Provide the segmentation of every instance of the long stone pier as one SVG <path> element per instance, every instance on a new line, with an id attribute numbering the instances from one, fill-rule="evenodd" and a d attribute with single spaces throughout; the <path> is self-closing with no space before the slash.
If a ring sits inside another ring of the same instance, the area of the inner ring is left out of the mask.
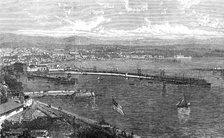
<path id="1" fill-rule="evenodd" d="M 153 81 L 164 82 L 168 84 L 183 85 L 193 85 L 198 86 L 211 87 L 211 83 L 207 82 L 206 80 L 202 79 L 187 77 L 170 76 L 164 75 L 150 75 L 146 74 L 130 73 L 117 72 L 101 71 L 81 71 L 67 70 L 63 70 L 65 71 L 55 72 L 48 72 L 51 73 L 62 73 L 78 75 L 93 75 L 110 76 L 115 76 L 129 78 L 133 78 L 144 79 Z"/>

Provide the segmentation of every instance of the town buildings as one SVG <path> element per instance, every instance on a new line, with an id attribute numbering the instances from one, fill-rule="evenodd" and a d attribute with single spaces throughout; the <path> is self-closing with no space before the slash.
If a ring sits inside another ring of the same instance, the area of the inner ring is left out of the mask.
<path id="1" fill-rule="evenodd" d="M 23 104 L 20 103 L 13 100 L 11 100 L 5 103 L 1 104 L 0 105 L 0 123 L 1 125 L 4 121 L 12 116 L 17 114 L 23 111 Z"/>

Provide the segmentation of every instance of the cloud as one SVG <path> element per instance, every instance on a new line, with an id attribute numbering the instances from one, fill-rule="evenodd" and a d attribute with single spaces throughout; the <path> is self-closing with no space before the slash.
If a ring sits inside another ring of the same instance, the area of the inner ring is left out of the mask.
<path id="1" fill-rule="evenodd" d="M 98 16 L 94 20 L 87 22 L 81 20 L 73 21 L 69 19 L 65 18 L 65 19 L 58 17 L 59 18 L 65 22 L 69 24 L 62 27 L 56 29 L 48 30 L 21 30 L 16 32 L 21 34 L 36 35 L 40 35 L 60 37 L 72 36 L 76 35 L 83 36 L 102 37 L 107 38 L 128 39 L 147 38 L 173 39 L 193 38 L 204 39 L 218 37 L 224 37 L 224 33 L 223 32 L 215 31 L 204 30 L 202 29 L 189 27 L 182 24 L 170 24 L 169 22 L 165 22 L 161 24 L 152 24 L 150 20 L 147 18 L 143 19 L 145 20 L 145 24 L 135 29 L 129 30 L 116 29 L 112 28 L 111 29 L 107 28 L 105 30 L 104 25 L 104 23 L 109 22 L 110 22 L 110 19 L 107 19 L 102 16 Z"/>
<path id="2" fill-rule="evenodd" d="M 71 15 L 71 14 L 74 10 L 73 4 L 71 3 L 58 3 L 58 7 L 63 10 L 64 14 L 66 15 L 64 16 L 68 16 L 67 17 Z"/>
<path id="3" fill-rule="evenodd" d="M 68 30 L 84 31 L 90 31 L 88 32 L 93 31 L 91 30 L 95 28 L 102 23 L 109 22 L 110 22 L 110 19 L 109 18 L 107 19 L 102 16 L 99 16 L 95 18 L 95 20 L 89 22 L 85 22 L 81 20 L 72 21 L 72 20 L 68 18 L 64 18 L 56 17 L 68 23 L 70 24 L 67 26 L 65 26 L 58 29 L 60 30 L 66 30 L 70 31 Z"/>
<path id="4" fill-rule="evenodd" d="M 96 2 L 96 3 L 106 9 L 113 9 L 114 7 L 115 6 L 109 3 L 104 3 Z"/>
<path id="5" fill-rule="evenodd" d="M 167 8 L 163 9 L 161 13 L 162 15 L 167 14 Z"/>
<path id="6" fill-rule="evenodd" d="M 125 5 L 124 5 L 127 12 L 139 12 L 148 10 L 148 4 L 146 3 L 141 3 L 143 4 L 137 3 L 142 6 L 139 8 L 131 8 L 129 5 L 129 0 L 123 0 L 123 1 Z"/>
<path id="7" fill-rule="evenodd" d="M 197 20 L 195 22 L 191 22 L 190 24 L 195 27 L 200 27 L 198 26 L 204 27 L 216 29 L 224 29 L 224 22 L 223 18 L 218 18 L 212 17 L 212 15 L 204 13 L 199 13 L 195 11 L 197 10 L 193 10 L 187 15 L 193 17 Z"/>
<path id="8" fill-rule="evenodd" d="M 53 30 L 21 30 L 16 32 L 16 33 L 29 35 L 41 35 L 45 36 L 62 37 L 75 36 L 75 35 L 79 36 L 83 36 L 102 37 L 107 38 L 126 39 L 130 39 L 149 38 L 170 39 L 176 39 L 191 38 L 206 39 L 218 37 L 224 37 L 224 34 L 221 32 L 209 31 L 197 29 L 190 29 L 187 27 L 183 25 L 177 25 L 179 24 L 173 25 L 168 24 L 170 23 L 163 23 L 165 24 L 160 24 L 144 26 L 138 28 L 133 30 L 128 30 L 106 29 L 102 26 L 99 26 L 91 31 L 81 30 L 76 30 L 70 27 L 66 27 Z"/>
<path id="9" fill-rule="evenodd" d="M 110 22 L 110 19 L 108 18 L 104 18 L 103 16 L 99 16 L 95 18 L 96 19 L 88 22 L 87 22 L 80 20 L 78 20 L 74 21 L 68 18 L 63 18 L 58 16 L 54 16 L 64 22 L 68 23 L 62 27 L 56 28 L 57 29 L 41 30 L 34 30 L 36 29 L 30 30 L 19 30 L 14 32 L 18 34 L 33 35 L 41 35 L 46 36 L 61 37 L 72 36 L 76 35 L 89 36 L 98 35 L 95 33 L 99 31 L 97 31 L 98 26 L 103 23 Z"/>
<path id="10" fill-rule="evenodd" d="M 211 37 L 216 36 L 214 37 L 220 36 L 224 36 L 224 34 L 222 32 L 212 31 L 203 30 L 196 28 L 190 28 L 184 25 L 180 24 L 172 24 L 172 25 L 168 22 L 163 23 L 165 24 L 156 24 L 152 25 L 150 21 L 146 18 L 145 19 L 146 25 L 145 25 L 134 30 L 134 32 L 139 33 L 147 33 L 151 34 L 155 36 L 178 36 L 182 37 L 183 36 L 193 36 L 191 37 L 200 36 Z"/>
<path id="11" fill-rule="evenodd" d="M 100 10 L 93 10 L 92 9 L 91 14 L 96 15 L 103 15 L 104 13 L 104 11 Z"/>
<path id="12" fill-rule="evenodd" d="M 223 37 L 224 35 L 224 33 L 221 32 L 211 31 L 202 30 L 197 28 L 190 28 L 181 24 L 172 24 L 172 25 L 168 22 L 166 22 L 162 24 L 156 24 L 152 25 L 151 21 L 147 18 L 145 18 L 145 22 L 146 24 L 136 29 L 132 30 L 118 30 L 114 29 L 106 30 L 102 27 L 98 29 L 98 33 L 102 35 L 105 35 L 109 37 L 136 37 L 134 38 L 141 37 L 148 37 L 166 39 L 179 39 L 183 38 L 192 37 L 204 39 L 214 37 Z"/>
<path id="13" fill-rule="evenodd" d="M 47 15 L 36 15 L 29 12 L 25 10 L 23 11 L 33 20 L 40 25 L 44 26 L 50 24 L 52 24 L 52 22 L 47 21 L 51 18 Z"/>
<path id="14" fill-rule="evenodd" d="M 194 5 L 198 5 L 200 2 L 200 0 L 177 0 L 182 6 L 183 9 L 188 9 L 192 7 Z"/>
<path id="15" fill-rule="evenodd" d="M 201 26 L 214 28 L 217 29 L 223 29 L 224 27 L 224 20 L 222 19 L 215 18 L 211 18 L 209 14 L 198 14 L 197 17 L 198 24 Z"/>

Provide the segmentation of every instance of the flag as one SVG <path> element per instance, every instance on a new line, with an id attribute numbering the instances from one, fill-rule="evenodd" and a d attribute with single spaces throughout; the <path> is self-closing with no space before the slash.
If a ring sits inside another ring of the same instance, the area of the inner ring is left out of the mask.
<path id="1" fill-rule="evenodd" d="M 112 98 L 113 108 L 115 110 L 122 115 L 124 115 L 124 113 L 122 109 L 122 106 L 120 105 Z"/>

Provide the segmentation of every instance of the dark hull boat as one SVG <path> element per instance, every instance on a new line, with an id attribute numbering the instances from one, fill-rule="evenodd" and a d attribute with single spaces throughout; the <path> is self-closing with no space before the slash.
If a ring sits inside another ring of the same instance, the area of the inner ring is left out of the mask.
<path id="1" fill-rule="evenodd" d="M 190 107 L 191 103 L 186 101 L 186 99 L 184 98 L 175 105 L 179 108 L 186 108 Z"/>

